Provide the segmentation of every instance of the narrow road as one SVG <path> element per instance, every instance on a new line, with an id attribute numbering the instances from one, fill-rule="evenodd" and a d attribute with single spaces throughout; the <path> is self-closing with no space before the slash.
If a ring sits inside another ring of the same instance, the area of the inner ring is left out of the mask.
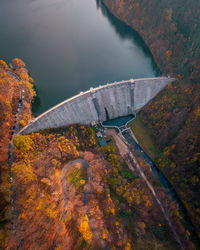
<path id="1" fill-rule="evenodd" d="M 20 92 L 20 100 L 16 111 L 15 118 L 15 122 L 12 131 L 11 131 L 9 148 L 8 153 L 8 164 L 9 174 L 11 186 L 11 208 L 12 214 L 13 216 L 11 220 L 12 226 L 12 231 L 17 230 L 17 226 L 14 222 L 17 217 L 16 209 L 15 207 L 16 191 L 14 185 L 14 176 L 12 172 L 12 166 L 15 161 L 15 147 L 13 143 L 13 135 L 18 133 L 19 129 L 19 116 L 21 113 L 23 109 L 23 95 L 24 91 L 23 87 L 19 84 L 20 80 L 20 79 L 15 73 L 8 71 L 6 71 L 8 75 L 9 75 L 17 80 L 19 86 Z M 21 241 L 20 244 L 21 246 Z"/>

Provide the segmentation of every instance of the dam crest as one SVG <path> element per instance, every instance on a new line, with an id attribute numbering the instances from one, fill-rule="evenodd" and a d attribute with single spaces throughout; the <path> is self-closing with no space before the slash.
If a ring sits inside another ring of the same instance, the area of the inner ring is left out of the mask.
<path id="1" fill-rule="evenodd" d="M 97 121 L 102 122 L 108 119 L 113 119 L 122 116 L 126 116 L 134 113 L 138 111 L 152 99 L 169 83 L 175 81 L 175 78 L 167 77 L 157 77 L 151 78 L 134 79 L 106 84 L 89 90 L 72 97 L 51 108 L 36 118 L 30 123 L 25 126 L 18 134 L 26 134 L 49 128 L 55 128 L 72 124 L 89 124 L 93 121 Z"/>

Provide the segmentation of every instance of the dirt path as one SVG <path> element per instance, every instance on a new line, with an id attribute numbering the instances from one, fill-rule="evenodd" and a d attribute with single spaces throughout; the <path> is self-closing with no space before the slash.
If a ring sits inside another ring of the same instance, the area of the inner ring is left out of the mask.
<path id="1" fill-rule="evenodd" d="M 113 129 L 109 129 L 106 131 L 106 135 L 109 136 L 109 135 L 113 137 L 118 148 L 121 156 L 124 158 L 125 154 L 126 156 L 128 152 L 129 154 L 129 150 L 127 146 L 116 133 L 117 132 Z"/>

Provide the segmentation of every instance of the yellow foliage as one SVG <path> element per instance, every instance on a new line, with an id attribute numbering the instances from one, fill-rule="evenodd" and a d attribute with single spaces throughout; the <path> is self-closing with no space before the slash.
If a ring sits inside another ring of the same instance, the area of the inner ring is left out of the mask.
<path id="1" fill-rule="evenodd" d="M 14 67 L 22 68 L 20 67 L 25 68 L 26 65 L 25 64 L 21 59 L 17 58 L 16 58 L 12 60 L 12 65 L 13 63 Z"/>
<path id="2" fill-rule="evenodd" d="M 177 166 L 176 165 L 173 161 L 170 166 L 171 167 L 173 168 Z"/>
<path id="3" fill-rule="evenodd" d="M 73 143 L 73 142 L 67 139 L 63 136 L 59 138 L 59 141 L 57 145 L 58 148 L 61 153 L 61 156 L 63 156 L 62 153 L 65 153 L 71 156 L 71 155 L 75 157 L 78 157 L 79 156 L 79 152 L 78 152 L 76 147 Z"/>
<path id="4" fill-rule="evenodd" d="M 130 195 L 127 199 L 128 203 L 131 204 L 133 200 L 133 199 Z"/>
<path id="5" fill-rule="evenodd" d="M 11 109 L 12 109 L 10 102 L 8 100 L 4 103 Z"/>
<path id="6" fill-rule="evenodd" d="M 22 127 L 26 126 L 26 123 L 23 119 L 19 121 L 19 123 Z"/>
<path id="7" fill-rule="evenodd" d="M 102 239 L 106 239 L 107 238 L 109 233 L 107 229 L 103 231 L 102 235 Z"/>
<path id="8" fill-rule="evenodd" d="M 57 217 L 57 213 L 55 209 L 55 205 L 53 206 L 54 205 L 47 207 L 45 211 L 47 216 L 53 219 L 56 219 Z"/>
<path id="9" fill-rule="evenodd" d="M 0 67 L 3 67 L 4 69 L 8 69 L 8 66 L 6 62 L 2 60 L 0 60 Z"/>
<path id="10" fill-rule="evenodd" d="M 114 216 L 115 214 L 115 209 L 113 208 L 111 208 L 110 211 Z"/>
<path id="11" fill-rule="evenodd" d="M 131 245 L 128 241 L 124 249 L 125 250 L 131 250 Z"/>
<path id="12" fill-rule="evenodd" d="M 196 117 L 199 117 L 200 115 L 200 107 L 198 107 L 195 111 L 194 113 Z"/>
<path id="13" fill-rule="evenodd" d="M 150 201 L 148 200 L 146 200 L 145 207 L 150 207 L 152 205 Z"/>
<path id="14" fill-rule="evenodd" d="M 174 215 L 180 218 L 182 218 L 179 211 L 178 210 L 174 210 L 173 213 Z"/>
<path id="15" fill-rule="evenodd" d="M 84 185 L 85 184 L 85 180 L 83 179 L 81 179 L 80 182 L 81 185 Z"/>
<path id="16" fill-rule="evenodd" d="M 143 221 L 142 223 L 142 228 L 145 229 L 146 227 L 146 225 Z"/>
<path id="17" fill-rule="evenodd" d="M 56 178 L 60 178 L 60 171 L 59 170 L 55 170 L 54 175 Z"/>
<path id="18" fill-rule="evenodd" d="M 186 232 L 186 233 L 190 238 L 190 233 L 187 229 Z"/>
<path id="19" fill-rule="evenodd" d="M 172 54 L 171 50 L 167 50 L 166 53 L 167 60 L 168 59 L 170 59 Z"/>
<path id="20" fill-rule="evenodd" d="M 82 221 L 79 227 L 79 230 L 81 234 L 82 234 L 84 239 L 87 241 L 91 239 L 92 237 L 92 232 L 89 225 L 88 220 L 88 219 L 87 215 L 86 215 L 82 217 L 81 220 Z"/>
<path id="21" fill-rule="evenodd" d="M 31 138 L 28 136 L 20 135 L 16 135 L 14 138 L 14 145 L 23 153 L 27 152 L 32 149 L 33 142 Z"/>
<path id="22" fill-rule="evenodd" d="M 36 96 L 36 93 L 33 88 L 33 84 L 26 80 L 22 82 L 29 90 L 30 92 L 33 96 Z M 21 75 L 20 76 L 21 78 Z"/>
<path id="23" fill-rule="evenodd" d="M 98 195 L 100 195 L 103 191 L 101 187 L 98 187 L 96 192 L 97 192 Z"/>
<path id="24" fill-rule="evenodd" d="M 116 193 L 119 195 L 123 194 L 122 193 L 122 188 L 121 187 L 117 187 L 116 189 Z"/>
<path id="25" fill-rule="evenodd" d="M 61 163 L 61 162 L 56 159 L 52 159 L 51 162 L 54 166 L 60 167 Z"/>
<path id="26" fill-rule="evenodd" d="M 13 164 L 12 166 L 12 170 L 16 175 L 19 180 L 24 184 L 27 184 L 28 182 L 37 180 L 37 177 L 34 172 L 32 167 L 29 165 L 22 164 L 18 165 L 19 164 Z"/>
<path id="27" fill-rule="evenodd" d="M 172 88 L 172 83 L 169 83 L 168 86 L 170 88 Z M 157 104 L 157 103 L 156 102 L 156 104 Z"/>
<path id="28" fill-rule="evenodd" d="M 199 182 L 199 178 L 197 176 L 193 176 L 191 179 L 193 185 L 195 185 Z"/>
<path id="29" fill-rule="evenodd" d="M 56 250 L 61 250 L 61 246 L 59 245 L 57 245 L 56 248 Z"/>
<path id="30" fill-rule="evenodd" d="M 25 215 L 23 211 L 19 216 L 20 219 L 25 219 Z"/>

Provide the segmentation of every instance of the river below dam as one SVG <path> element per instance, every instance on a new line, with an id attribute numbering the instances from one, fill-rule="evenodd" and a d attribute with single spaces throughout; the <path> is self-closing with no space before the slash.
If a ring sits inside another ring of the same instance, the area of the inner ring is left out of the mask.
<path id="1" fill-rule="evenodd" d="M 126 25 L 111 15 L 100 1 L 96 0 L 73 0 L 69 1 L 59 0 L 2 0 L 0 10 L 0 28 L 1 38 L 0 55 L 1 59 L 9 62 L 16 57 L 21 58 L 26 64 L 35 82 L 38 92 L 40 102 L 36 103 L 33 107 L 33 114 L 38 115 L 53 106 L 66 99 L 83 91 L 87 90 L 91 87 L 95 87 L 106 83 L 134 78 L 150 77 L 157 76 L 160 74 L 148 49 L 139 35 Z"/>

